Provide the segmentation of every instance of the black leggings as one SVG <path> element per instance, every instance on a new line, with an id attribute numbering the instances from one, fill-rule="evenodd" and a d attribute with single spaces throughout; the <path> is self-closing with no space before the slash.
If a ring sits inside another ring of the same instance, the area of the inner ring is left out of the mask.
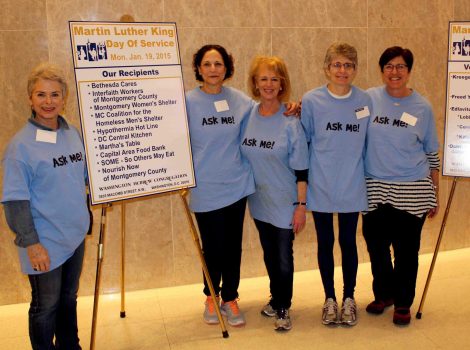
<path id="1" fill-rule="evenodd" d="M 356 243 L 356 232 L 359 212 L 352 212 L 350 213 L 338 213 L 339 231 L 339 241 L 341 249 L 343 280 L 343 300 L 348 297 L 354 299 L 354 294 L 358 265 L 358 257 Z M 335 238 L 333 227 L 333 213 L 312 212 L 317 233 L 318 249 L 318 262 L 325 293 L 325 298 L 331 298 L 336 299 L 334 284 L 334 257 L 333 250 Z"/>
<path id="2" fill-rule="evenodd" d="M 240 269 L 242 250 L 243 225 L 246 205 L 246 197 L 226 207 L 208 212 L 199 212 L 195 214 L 201 237 L 202 245 L 204 256 L 214 288 L 216 294 L 221 293 L 222 300 L 229 301 L 236 299 L 238 296 L 238 289 L 240 278 Z M 204 276 L 204 294 L 208 296 L 210 292 Z"/>

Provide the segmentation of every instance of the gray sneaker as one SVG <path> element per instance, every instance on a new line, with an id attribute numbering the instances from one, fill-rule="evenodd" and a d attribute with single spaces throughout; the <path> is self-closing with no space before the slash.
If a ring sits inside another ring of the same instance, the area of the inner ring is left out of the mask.
<path id="1" fill-rule="evenodd" d="M 276 316 L 276 311 L 271 305 L 269 301 L 262 309 L 261 312 L 262 315 L 268 317 L 272 317 Z"/>
<path id="2" fill-rule="evenodd" d="M 341 310 L 341 323 L 344 325 L 353 326 L 357 324 L 357 306 L 355 300 L 351 298 L 346 298 L 343 302 Z"/>
<path id="3" fill-rule="evenodd" d="M 240 310 L 238 305 L 237 303 L 237 299 L 234 300 L 225 302 L 222 302 L 220 309 L 221 310 L 221 314 L 227 317 L 227 321 L 229 325 L 236 327 L 240 327 L 245 325 L 246 323 L 244 316 Z"/>
<path id="4" fill-rule="evenodd" d="M 213 299 L 211 296 L 207 296 L 205 303 L 205 307 L 203 315 L 203 318 L 204 322 L 211 325 L 218 324 L 219 322 L 215 309 L 215 304 Z M 217 296 L 217 301 L 215 302 L 219 303 L 219 299 Z"/>
<path id="5" fill-rule="evenodd" d="M 325 325 L 333 325 L 338 323 L 338 305 L 336 301 L 332 298 L 328 298 L 325 302 L 323 307 L 322 318 L 322 323 Z"/>
<path id="6" fill-rule="evenodd" d="M 275 330 L 281 332 L 285 331 L 289 331 L 292 327 L 292 325 L 289 314 L 289 310 L 281 308 L 281 309 L 276 310 Z"/>

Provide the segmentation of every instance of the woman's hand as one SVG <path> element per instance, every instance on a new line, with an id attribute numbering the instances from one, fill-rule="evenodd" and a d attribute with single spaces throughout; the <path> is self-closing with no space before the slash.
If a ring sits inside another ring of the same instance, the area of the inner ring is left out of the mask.
<path id="1" fill-rule="evenodd" d="M 289 102 L 285 104 L 286 110 L 284 113 L 285 116 L 293 116 L 300 117 L 301 105 L 301 101 L 297 102 L 299 103 L 293 102 Z"/>
<path id="2" fill-rule="evenodd" d="M 436 207 L 432 208 L 429 210 L 427 215 L 429 218 L 433 218 L 434 217 L 438 214 L 439 208 L 439 202 L 437 194 L 436 195 L 437 203 Z"/>
<path id="3" fill-rule="evenodd" d="M 437 205 L 437 206 L 433 208 L 428 211 L 428 215 L 426 215 L 430 218 L 432 218 L 436 216 L 439 210 L 439 205 Z"/>
<path id="4" fill-rule="evenodd" d="M 433 186 L 436 198 L 437 206 L 429 210 L 427 215 L 430 219 L 431 218 L 435 217 L 438 213 L 439 209 L 439 180 L 438 176 L 439 176 L 438 172 L 432 169 L 431 174 L 432 180 L 433 182 Z"/>
<path id="5" fill-rule="evenodd" d="M 306 222 L 306 209 L 305 205 L 297 205 L 294 212 L 292 221 L 292 225 L 294 233 L 296 234 L 302 231 L 305 226 Z"/>
<path id="6" fill-rule="evenodd" d="M 36 243 L 27 247 L 27 252 L 31 265 L 35 271 L 45 272 L 49 271 L 50 265 L 50 260 L 47 249 L 40 243 Z"/>

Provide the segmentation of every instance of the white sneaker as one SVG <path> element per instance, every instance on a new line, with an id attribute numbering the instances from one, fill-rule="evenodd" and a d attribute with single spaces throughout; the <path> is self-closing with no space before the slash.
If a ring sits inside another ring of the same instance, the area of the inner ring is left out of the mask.
<path id="1" fill-rule="evenodd" d="M 291 318 L 290 320 L 289 311 L 290 310 L 281 308 L 277 310 L 276 311 L 275 331 L 281 331 L 279 332 L 285 331 L 289 331 L 292 327 Z"/>
<path id="2" fill-rule="evenodd" d="M 276 316 L 276 311 L 271 305 L 269 301 L 262 309 L 261 312 L 262 315 L 268 317 L 272 317 Z"/>
<path id="3" fill-rule="evenodd" d="M 357 307 L 356 303 L 354 299 L 347 297 L 343 302 L 341 310 L 341 323 L 345 325 L 352 326 L 356 325 L 357 323 Z"/>
<path id="4" fill-rule="evenodd" d="M 322 323 L 325 325 L 330 325 L 337 324 L 338 322 L 338 305 L 336 301 L 332 298 L 328 298 L 325 302 L 323 307 L 322 318 Z"/>

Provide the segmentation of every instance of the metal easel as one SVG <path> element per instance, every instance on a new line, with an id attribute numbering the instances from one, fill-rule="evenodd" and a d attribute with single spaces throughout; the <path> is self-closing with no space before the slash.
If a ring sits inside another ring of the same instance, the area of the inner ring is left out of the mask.
<path id="1" fill-rule="evenodd" d="M 182 200 L 192 235 L 202 266 L 204 275 L 206 279 L 210 292 L 212 299 L 216 301 L 216 296 L 212 281 L 210 277 L 209 271 L 206 264 L 201 247 L 198 234 L 193 220 L 191 214 L 189 207 L 185 198 L 188 193 L 188 189 L 184 189 L 179 192 Z M 223 319 L 220 310 L 218 303 L 215 301 L 215 309 L 219 322 L 222 332 L 223 338 L 228 338 L 229 334 L 227 330 Z"/>
<path id="2" fill-rule="evenodd" d="M 421 319 L 422 315 L 422 311 L 427 293 L 432 275 L 437 258 L 438 253 L 440 246 L 446 223 L 450 208 L 453 198 L 458 178 L 454 176 L 451 189 L 447 203 L 445 212 L 443 217 L 439 234 L 433 256 L 431 264 L 427 278 L 425 286 L 421 300 L 416 316 L 417 319 Z"/>
<path id="3" fill-rule="evenodd" d="M 99 297 L 99 293 L 101 274 L 103 255 L 104 240 L 106 225 L 106 220 L 107 208 L 111 207 L 110 203 L 103 204 L 101 209 L 100 230 L 98 246 L 97 255 L 97 262 L 95 282 L 94 300 L 93 307 L 92 325 L 90 343 L 90 350 L 94 350 L 96 334 L 96 326 L 98 310 Z"/>
<path id="4" fill-rule="evenodd" d="M 95 346 L 97 316 L 98 312 L 99 292 L 103 255 L 104 239 L 106 224 L 106 209 L 112 205 L 108 203 L 102 205 L 101 221 L 98 248 L 98 253 L 96 274 L 94 300 L 91 337 L 90 342 L 90 350 L 94 350 Z M 213 300 L 217 300 L 213 286 L 200 244 L 198 234 L 196 229 L 187 203 L 185 197 L 188 192 L 186 189 L 179 192 L 182 201 L 184 205 L 185 211 L 193 238 L 202 266 L 205 277 Z M 126 204 L 123 200 L 121 203 L 121 303 L 120 318 L 126 318 L 125 303 L 125 245 L 126 223 Z M 215 308 L 222 331 L 223 338 L 228 338 L 229 334 L 226 327 L 220 311 L 219 305 L 215 303 Z M 128 23 L 135 22 L 133 16 L 126 14 L 121 16 L 120 21 Z"/>

